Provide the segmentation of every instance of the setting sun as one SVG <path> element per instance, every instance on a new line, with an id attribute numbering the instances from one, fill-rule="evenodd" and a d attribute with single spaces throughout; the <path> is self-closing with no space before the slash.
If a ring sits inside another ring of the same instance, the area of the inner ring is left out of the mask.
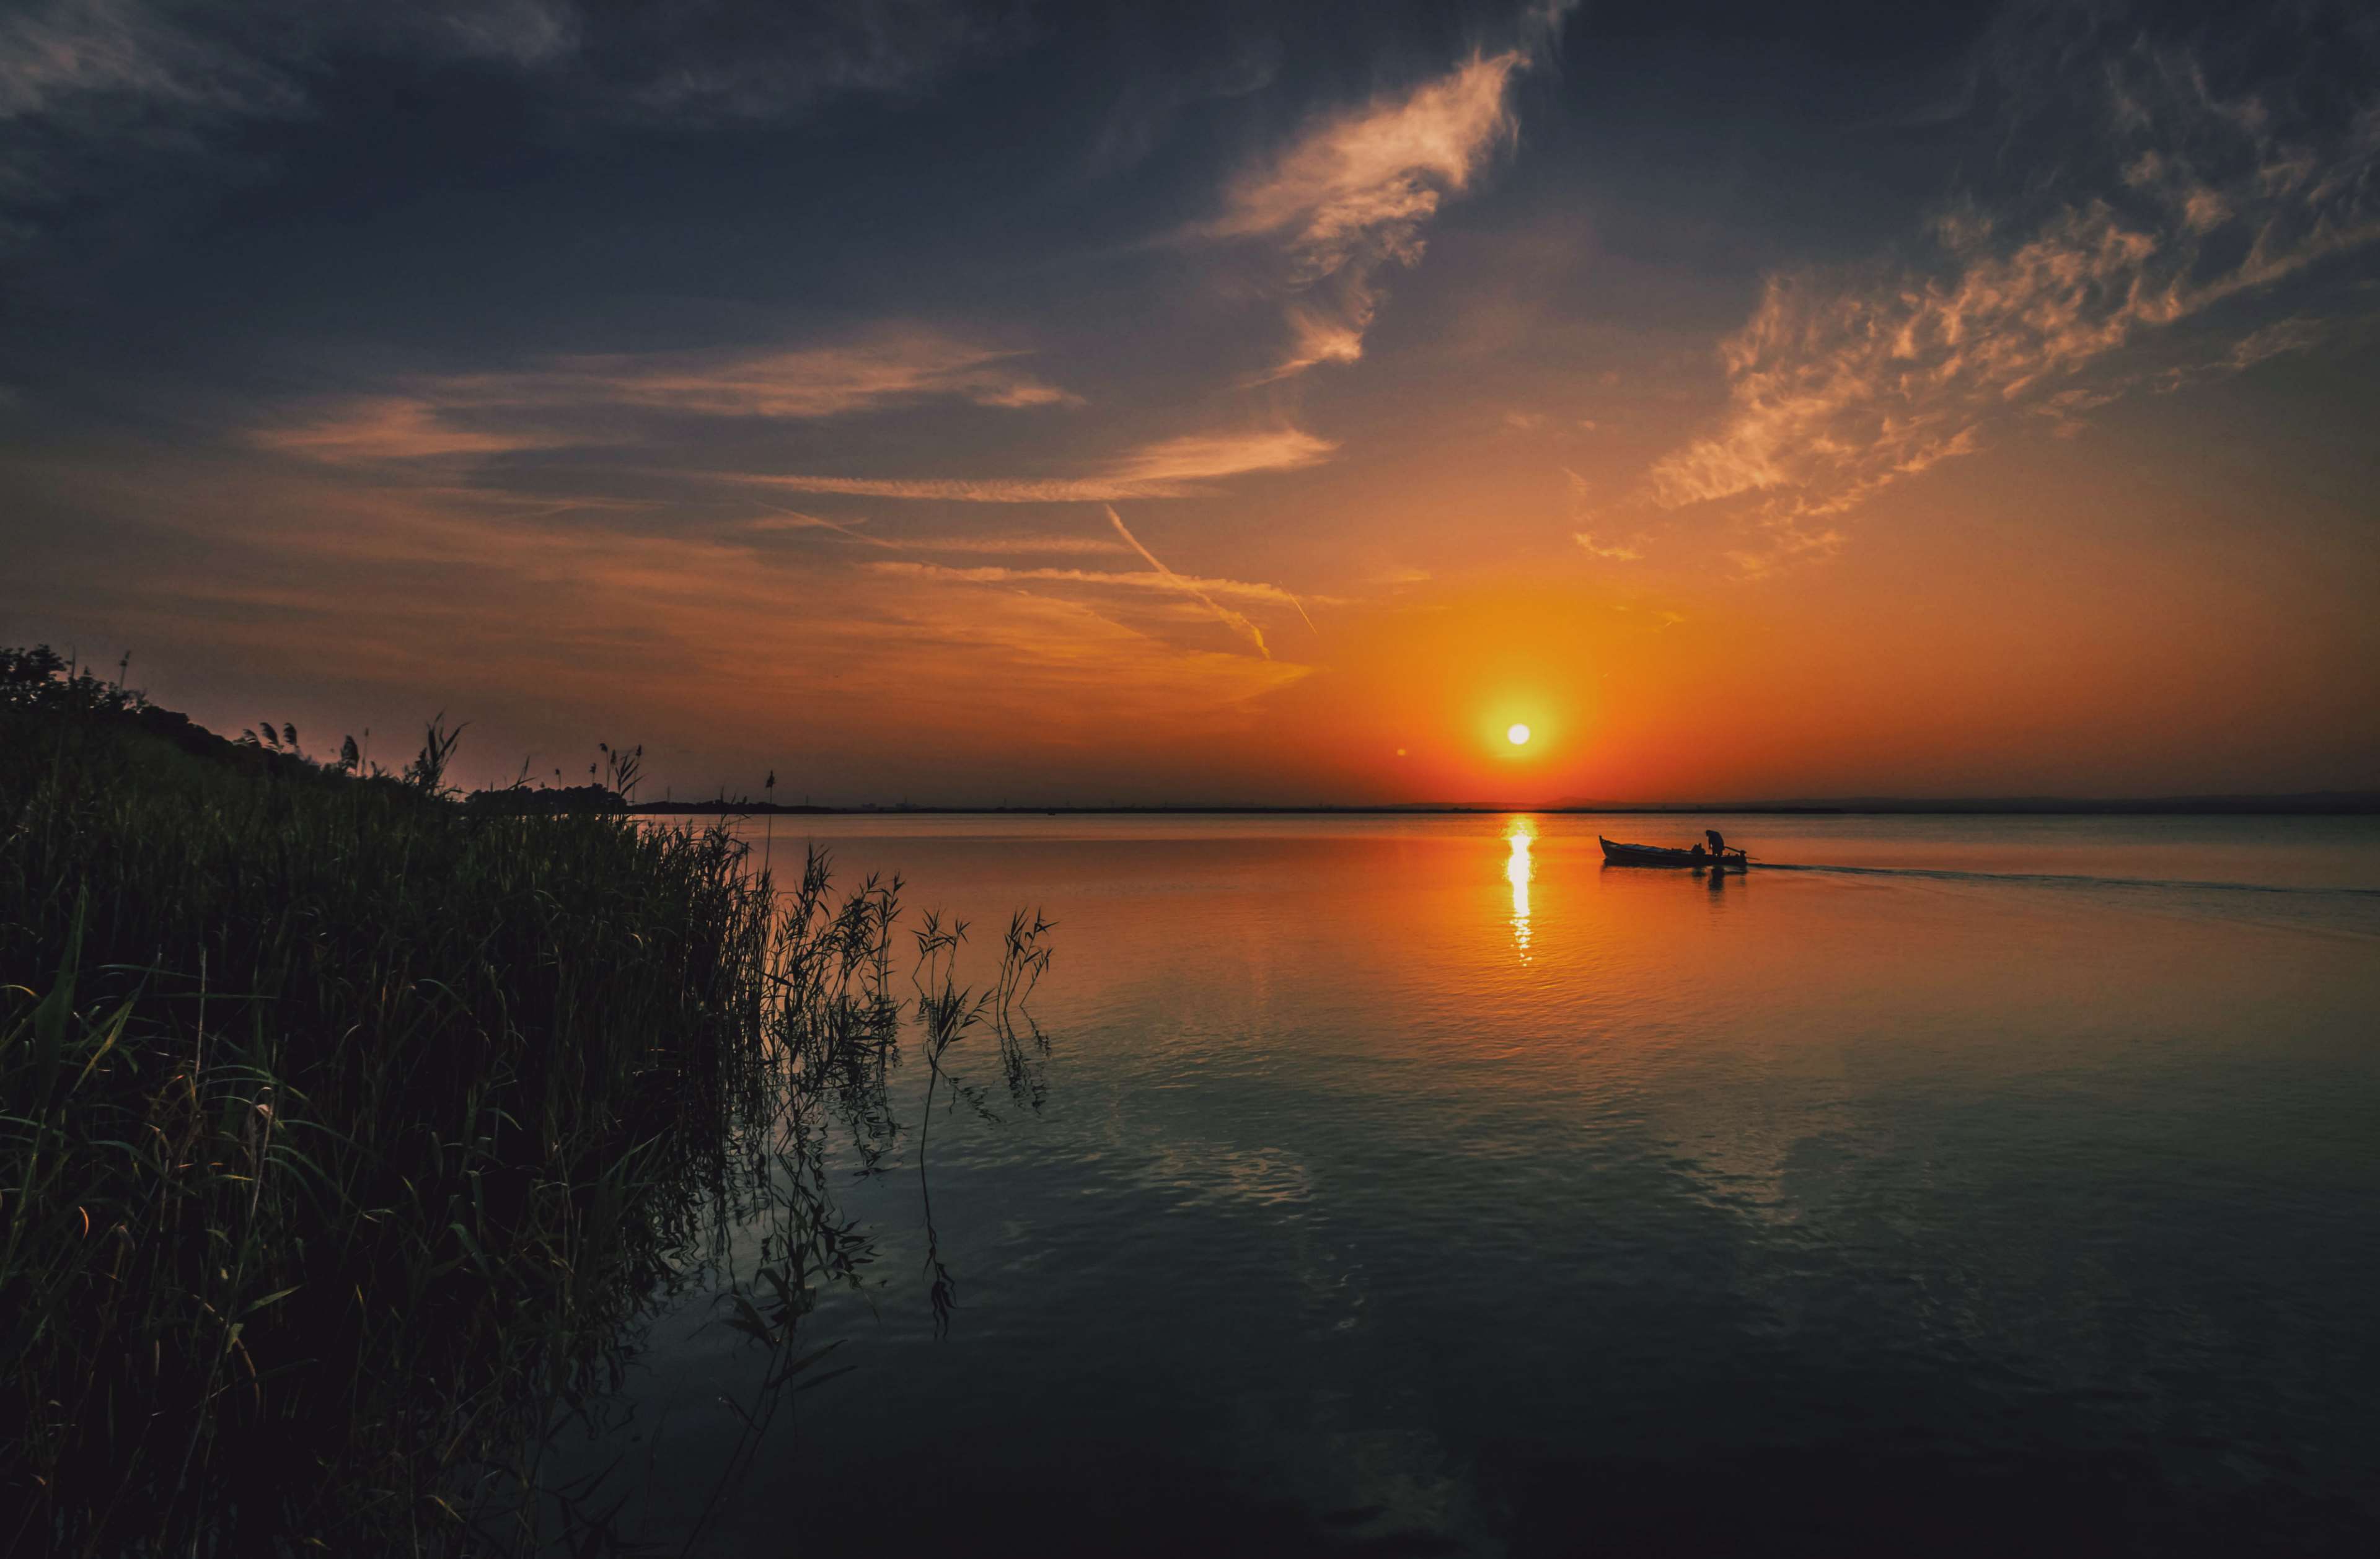
<path id="1" fill-rule="evenodd" d="M 1515 723 L 1509 728 L 1505 733 L 1508 741 L 1515 746 L 1524 745 L 1530 741 L 1531 733 L 1530 729 L 1526 724 Z"/>

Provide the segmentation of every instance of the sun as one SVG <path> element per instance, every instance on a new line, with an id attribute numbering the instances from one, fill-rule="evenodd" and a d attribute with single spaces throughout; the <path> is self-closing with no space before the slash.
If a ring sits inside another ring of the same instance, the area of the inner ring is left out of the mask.
<path id="1" fill-rule="evenodd" d="M 1530 728 L 1526 724 L 1515 723 L 1509 728 L 1505 734 L 1509 743 L 1515 746 L 1525 745 L 1531 739 Z"/>

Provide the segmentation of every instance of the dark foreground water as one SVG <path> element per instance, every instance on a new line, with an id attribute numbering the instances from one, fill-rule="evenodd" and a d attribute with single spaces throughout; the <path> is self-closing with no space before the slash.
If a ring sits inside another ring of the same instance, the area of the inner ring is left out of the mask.
<path id="1" fill-rule="evenodd" d="M 1038 1115 L 1009 1106 L 989 1056 L 953 1055 L 1005 1118 L 934 1118 L 931 1203 L 959 1306 L 936 1338 L 914 1166 L 847 1187 L 846 1207 L 882 1240 L 869 1297 L 833 1299 L 807 1325 L 853 1367 L 749 1436 L 753 1350 L 698 1301 L 663 1319 L 627 1385 L 633 1418 L 581 1461 L 612 1460 L 625 1535 L 713 1554 L 2375 1552 L 2380 1537 L 2380 828 L 2362 820 L 1719 818 L 1731 841 L 1798 867 L 1723 879 L 1603 866 L 1595 836 L 1658 840 L 1690 830 L 1655 818 L 838 818 L 778 824 L 778 864 L 813 836 L 850 872 L 899 869 L 914 903 L 967 914 L 985 938 L 1021 903 L 1057 919 L 1057 961 L 1034 1009 L 1054 1042 Z"/>

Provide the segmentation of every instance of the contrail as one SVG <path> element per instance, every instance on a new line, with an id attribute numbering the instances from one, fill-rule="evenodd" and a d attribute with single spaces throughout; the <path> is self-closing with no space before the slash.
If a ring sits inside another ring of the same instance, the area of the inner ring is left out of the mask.
<path id="1" fill-rule="evenodd" d="M 1195 583 L 1175 574 L 1137 540 L 1126 527 L 1113 505 L 1105 505 L 1107 514 L 1120 537 L 1164 577 L 1202 602 L 1225 624 L 1247 636 L 1266 659 L 1272 659 L 1261 631 L 1245 616 L 1222 607 Z"/>
<path id="2" fill-rule="evenodd" d="M 871 546 L 892 550 L 900 550 L 902 543 L 863 533 L 850 526 L 762 501 L 759 505 L 797 523 L 795 528 L 820 528 Z"/>

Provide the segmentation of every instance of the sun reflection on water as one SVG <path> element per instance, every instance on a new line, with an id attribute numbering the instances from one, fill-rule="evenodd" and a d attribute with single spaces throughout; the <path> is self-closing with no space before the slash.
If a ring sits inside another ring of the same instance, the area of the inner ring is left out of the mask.
<path id="1" fill-rule="evenodd" d="M 1532 872 L 1531 848 L 1536 835 L 1533 823 L 1524 816 L 1512 819 L 1504 836 L 1510 850 L 1505 873 L 1512 893 L 1512 925 L 1516 950 L 1523 962 L 1530 961 L 1531 914 L 1530 889 Z"/>

